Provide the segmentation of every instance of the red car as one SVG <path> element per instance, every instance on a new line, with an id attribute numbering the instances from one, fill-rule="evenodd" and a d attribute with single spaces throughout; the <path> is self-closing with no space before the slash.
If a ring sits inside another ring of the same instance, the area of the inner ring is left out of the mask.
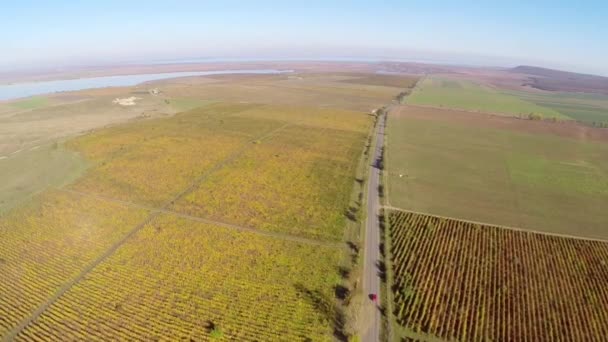
<path id="1" fill-rule="evenodd" d="M 373 293 L 369 295 L 370 299 L 374 302 L 377 302 L 377 295 L 374 293 Z"/>

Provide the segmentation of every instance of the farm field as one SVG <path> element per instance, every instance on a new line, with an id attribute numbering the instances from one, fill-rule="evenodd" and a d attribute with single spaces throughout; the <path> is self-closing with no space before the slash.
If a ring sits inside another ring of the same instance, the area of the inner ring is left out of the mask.
<path id="1" fill-rule="evenodd" d="M 40 96 L 36 97 L 33 97 L 23 100 L 12 103 L 11 104 L 12 107 L 23 110 L 29 110 L 47 106 L 53 102 L 51 101 L 50 101 L 48 97 Z"/>
<path id="2" fill-rule="evenodd" d="M 413 105 L 431 106 L 438 107 L 490 113 L 512 116 L 526 116 L 531 113 L 539 114 L 544 118 L 554 118 L 562 120 L 567 120 L 571 118 L 552 108 L 543 106 L 491 87 L 482 85 L 468 80 L 451 78 L 427 77 L 421 83 L 412 93 L 408 98 L 407 103 Z"/>
<path id="3" fill-rule="evenodd" d="M 136 105 L 124 109 L 125 117 L 110 116 L 86 126 L 53 135 L 26 138 L 21 148 L 47 140 L 51 142 L 32 151 L 23 150 L 0 162 L 14 163 L 40 148 L 42 156 L 32 156 L 32 163 L 47 161 L 48 166 L 64 177 L 41 182 L 34 192 L 26 189 L 18 205 L 0 215 L 0 273 L 10 275 L 0 280 L 0 338 L 38 339 L 81 338 L 84 331 L 95 339 L 170 339 L 176 331 L 181 337 L 205 341 L 219 334 L 230 340 L 281 340 L 282 335 L 294 340 L 331 340 L 340 323 L 336 321 L 337 289 L 352 258 L 344 239 L 349 233 L 346 216 L 353 197 L 356 169 L 374 119 L 369 111 L 395 97 L 399 88 L 341 82 L 350 76 L 338 75 L 312 75 L 306 80 L 283 77 L 241 77 L 233 75 L 159 82 L 159 97 L 147 99 L 161 104 L 157 111 Z M 88 99 L 84 102 L 43 107 L 2 116 L 23 130 L 36 119 L 60 126 L 62 120 L 77 120 L 79 110 L 119 97 L 140 96 L 138 88 L 108 88 L 61 95 L 69 99 Z M 69 156 L 54 163 L 48 157 L 61 152 Z M 79 105 L 63 116 L 60 108 Z M 171 110 L 186 110 L 173 116 Z M 66 142 L 51 143 L 60 137 Z"/>
<path id="4" fill-rule="evenodd" d="M 402 89 L 395 86 L 412 83 L 411 77 L 341 73 L 294 74 L 281 75 L 220 75 L 182 78 L 152 82 L 132 87 L 94 89 L 0 102 L 0 161 L 7 171 L 23 165 L 22 161 L 12 157 L 33 149 L 38 149 L 102 127 L 153 118 L 166 117 L 201 107 L 211 107 L 215 103 L 229 103 L 234 106 L 247 105 L 251 106 L 268 104 L 289 107 L 290 117 L 311 125 L 329 124 L 336 128 L 342 126 L 352 111 L 368 112 L 389 102 Z M 17 203 L 30 197 L 42 188 L 71 181 L 72 172 L 66 172 L 63 165 L 49 162 L 45 172 L 52 175 L 67 174 L 64 178 L 57 180 L 39 176 L 43 170 L 36 167 L 35 183 L 40 186 L 21 187 L 19 191 L 11 191 L 11 203 Z M 257 114 L 250 111 L 246 116 L 282 121 L 281 112 L 258 110 Z M 157 188 L 154 193 L 143 194 L 140 189 L 132 189 L 137 192 L 136 197 L 159 201 L 162 197 Z M 112 102 L 118 98 L 137 97 L 134 106 L 122 106 Z M 369 77 L 374 82 L 389 82 L 385 85 L 351 84 L 347 80 L 364 80 Z M 320 118 L 310 112 L 325 109 L 335 109 L 331 118 Z M 131 151 L 124 158 L 140 159 L 146 157 L 137 151 Z M 124 183 L 124 179 L 111 179 L 105 174 L 97 173 L 102 182 L 116 181 Z M 79 148 L 75 148 L 99 162 L 104 161 Z M 165 153 L 160 146 L 150 146 L 160 153 Z M 150 89 L 159 90 L 157 95 L 150 94 Z M 112 137 L 108 136 L 106 140 L 112 146 Z M 171 142 L 179 145 L 178 139 Z M 307 108 L 300 111 L 300 105 Z M 24 183 L 20 177 L 17 183 Z M 166 192 L 172 189 L 162 189 Z"/>
<path id="5" fill-rule="evenodd" d="M 341 247 L 328 247 L 288 241 L 182 219 L 169 215 L 162 215 L 145 227 L 135 236 L 48 310 L 32 325 L 21 334 L 21 338 L 125 340 L 132 339 L 175 339 L 208 340 L 211 331 L 221 331 L 226 340 L 261 340 L 268 341 L 291 340 L 331 341 L 333 332 L 333 287 L 341 282 L 336 267 L 340 262 L 343 254 Z"/>
<path id="6" fill-rule="evenodd" d="M 99 160 L 98 164 L 90 170 L 87 176 L 76 181 L 70 188 L 78 191 L 96 194 L 152 206 L 160 206 L 183 190 L 194 180 L 203 175 L 221 161 L 236 153 L 244 147 L 251 145 L 251 141 L 267 134 L 283 125 L 281 121 L 250 119 L 229 116 L 235 112 L 248 109 L 253 105 L 212 105 L 211 107 L 181 114 L 163 120 L 129 124 L 116 129 L 103 130 L 74 140 L 69 144 L 90 160 Z"/>
<path id="7" fill-rule="evenodd" d="M 62 186 L 78 178 L 87 169 L 87 162 L 79 155 L 73 151 L 67 149 L 61 144 L 47 144 L 12 155 L 0 160 L 0 201 L 0 215 L 28 199 L 33 194 L 42 191 L 49 186 Z M 46 167 L 44 168 L 37 167 L 42 164 Z"/>
<path id="8" fill-rule="evenodd" d="M 471 113 L 410 106 L 403 106 L 390 113 L 388 121 L 387 167 L 388 171 L 388 201 L 393 206 L 416 211 L 496 224 L 519 227 L 547 232 L 608 239 L 608 218 L 605 213 L 605 204 L 608 200 L 608 132 L 603 129 L 586 127 L 572 123 L 548 123 Z"/>
<path id="9" fill-rule="evenodd" d="M 388 211 L 391 247 L 393 312 L 397 323 L 396 337 L 425 335 L 427 339 L 473 341 L 492 340 L 496 341 L 517 340 L 558 340 L 573 341 L 594 340 L 608 334 L 608 291 L 604 285 L 608 277 L 608 243 L 559 237 L 523 231 L 516 231 L 400 211 Z"/>
<path id="10" fill-rule="evenodd" d="M 108 94 L 97 94 L 90 96 L 84 93 L 70 96 L 65 94 L 49 96 L 48 98 L 37 98 L 21 100 L 13 103 L 9 102 L 6 106 L 13 109 L 6 112 L 0 112 L 0 156 L 10 155 L 11 153 L 73 136 L 85 131 L 118 122 L 124 122 L 143 115 L 150 116 L 157 116 L 176 113 L 171 106 L 159 98 L 148 95 L 136 95 L 141 98 L 136 106 L 121 106 L 113 103 L 114 95 L 120 96 L 121 92 L 127 97 L 133 96 L 130 92 L 123 90 L 119 91 L 115 89 L 113 94 L 107 89 Z"/>
<path id="11" fill-rule="evenodd" d="M 0 283 L 0 336 L 4 334 L 30 315 L 65 283 L 71 280 L 90 263 L 125 235 L 127 231 L 145 218 L 146 214 L 144 210 L 126 208 L 90 198 L 81 198 L 56 190 L 52 190 L 43 193 L 25 205 L 11 211 L 0 219 L 0 272 L 2 276 Z"/>
<path id="12" fill-rule="evenodd" d="M 551 108 L 574 120 L 590 124 L 597 123 L 608 123 L 608 96 L 593 94 L 560 93 L 525 92 L 517 91 L 513 91 L 509 93 L 522 99 L 544 107 Z"/>
<path id="13" fill-rule="evenodd" d="M 299 74 L 254 76 L 248 75 L 218 75 L 195 79 L 184 79 L 170 83 L 158 83 L 167 98 L 185 98 L 203 100 L 213 100 L 223 102 L 238 102 L 293 106 L 306 106 L 310 107 L 344 109 L 368 112 L 384 105 L 392 100 L 403 88 L 398 87 L 350 83 L 345 81 L 354 80 L 361 77 L 361 75 L 354 76 L 349 74 L 335 73 L 313 74 Z M 402 77 L 405 84 L 411 81 L 411 77 Z"/>
<path id="14" fill-rule="evenodd" d="M 225 168 L 215 173 L 182 200 L 175 203 L 175 210 L 195 216 L 209 217 L 219 220 L 271 231 L 286 232 L 294 235 L 338 241 L 342 239 L 346 219 L 344 214 L 347 209 L 355 170 L 367 133 L 316 128 L 310 126 L 294 125 L 285 128 L 265 141 L 256 145 Z M 364 115 L 361 119 L 370 122 Z"/>
<path id="15" fill-rule="evenodd" d="M 406 89 L 413 88 L 416 84 L 419 78 L 414 76 L 408 77 L 386 74 L 377 74 L 373 75 L 365 74 L 358 75 L 353 73 L 354 78 L 352 78 L 342 81 L 345 82 L 357 84 L 371 85 L 395 87 L 402 89 Z"/>

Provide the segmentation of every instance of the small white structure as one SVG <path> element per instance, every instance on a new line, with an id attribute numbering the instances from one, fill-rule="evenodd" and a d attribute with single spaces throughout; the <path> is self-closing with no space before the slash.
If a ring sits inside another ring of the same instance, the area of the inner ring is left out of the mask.
<path id="1" fill-rule="evenodd" d="M 130 97 L 128 98 L 117 98 L 114 100 L 113 101 L 114 104 L 117 104 L 123 106 L 131 106 L 136 105 L 136 100 L 137 100 L 141 99 L 137 97 Z"/>

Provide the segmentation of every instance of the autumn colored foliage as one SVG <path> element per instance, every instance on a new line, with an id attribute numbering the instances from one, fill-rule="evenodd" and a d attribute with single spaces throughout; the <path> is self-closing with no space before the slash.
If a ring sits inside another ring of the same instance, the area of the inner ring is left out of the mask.
<path id="1" fill-rule="evenodd" d="M 426 333 L 445 339 L 467 341 L 522 341 L 526 340 L 545 341 L 589 341 L 608 334 L 608 248 L 608 243 L 507 229 L 401 211 L 389 211 L 391 246 L 390 254 L 393 266 L 394 282 L 391 286 L 394 299 L 394 313 L 399 324 L 418 333 Z"/>

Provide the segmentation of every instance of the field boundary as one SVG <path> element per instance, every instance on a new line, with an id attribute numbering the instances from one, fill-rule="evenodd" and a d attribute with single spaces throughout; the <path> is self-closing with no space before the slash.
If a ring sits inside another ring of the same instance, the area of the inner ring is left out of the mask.
<path id="1" fill-rule="evenodd" d="M 562 238 L 608 243 L 608 240 L 599 238 L 595 238 L 571 235 L 567 234 L 555 233 L 540 231 L 532 229 L 528 229 L 517 227 L 503 225 L 485 222 L 466 219 L 448 216 L 445 216 L 431 213 L 418 211 L 386 205 L 382 207 L 385 209 L 399 211 L 421 215 L 424 215 L 444 219 L 459 221 L 472 224 L 487 226 L 500 229 L 521 232 L 523 232 L 541 235 L 552 236 Z"/>
<path id="2" fill-rule="evenodd" d="M 575 121 L 575 119 L 555 109 L 538 104 L 508 93 L 495 86 L 466 79 L 452 78 L 453 80 L 470 82 L 475 84 L 480 87 L 486 87 L 491 92 L 505 96 L 513 97 L 520 101 L 528 103 L 544 109 L 551 110 L 562 116 L 563 117 L 544 117 L 543 121 L 551 121 L 546 119 L 556 118 L 557 122 L 564 121 L 562 122 Z M 408 104 L 408 105 L 425 108 L 446 109 L 471 113 L 486 114 L 495 116 L 508 117 L 521 118 L 518 114 L 506 112 L 476 110 L 450 106 L 448 105 L 444 106 L 428 104 Z M 519 115 L 528 115 L 525 113 L 519 113 Z M 429 76 L 424 76 L 425 81 Z M 435 76 L 435 78 L 443 78 Z"/>
<path id="3" fill-rule="evenodd" d="M 154 219 L 161 215 L 162 211 L 157 211 L 151 213 L 141 222 L 126 233 L 124 237 L 113 244 L 102 254 L 86 266 L 77 276 L 66 282 L 50 297 L 37 308 L 30 316 L 25 318 L 2 338 L 5 341 L 12 341 L 26 328 L 33 322 L 38 319 L 41 315 L 74 286 L 87 276 L 91 271 L 102 263 L 124 244 L 128 240 Z M 160 208 L 165 209 L 173 203 L 194 190 L 196 186 L 211 174 L 237 158 L 251 147 L 250 146 L 254 141 L 267 139 L 267 138 L 293 124 L 287 123 L 273 130 L 267 132 L 256 138 L 246 141 L 241 148 L 235 151 L 228 157 L 220 161 L 200 176 L 194 179 L 189 186 L 167 201 Z"/>
<path id="4" fill-rule="evenodd" d="M 381 199 L 385 204 L 381 203 L 383 206 L 386 205 L 390 206 L 390 193 L 389 176 L 390 172 L 389 161 L 389 145 L 388 147 L 389 133 L 388 129 L 389 125 L 389 118 L 392 111 L 400 108 L 400 104 L 395 106 L 391 106 L 387 111 L 385 119 L 385 129 L 384 133 L 385 135 L 383 144 L 383 160 L 382 160 L 384 167 L 381 173 L 382 175 L 383 190 L 384 194 L 383 198 Z"/>
<path id="5" fill-rule="evenodd" d="M 533 121 L 538 121 L 558 124 L 563 123 L 580 123 L 576 120 L 571 118 L 565 119 L 559 118 L 555 118 L 556 121 L 552 121 L 551 118 L 544 118 L 540 120 L 532 120 L 512 114 L 505 113 L 484 111 L 478 110 L 469 110 L 456 107 L 441 106 L 429 105 L 415 104 L 405 103 L 401 105 L 412 107 L 432 109 L 452 111 L 464 113 L 475 114 L 480 114 L 489 116 L 493 117 L 508 118 L 520 120 Z"/>

